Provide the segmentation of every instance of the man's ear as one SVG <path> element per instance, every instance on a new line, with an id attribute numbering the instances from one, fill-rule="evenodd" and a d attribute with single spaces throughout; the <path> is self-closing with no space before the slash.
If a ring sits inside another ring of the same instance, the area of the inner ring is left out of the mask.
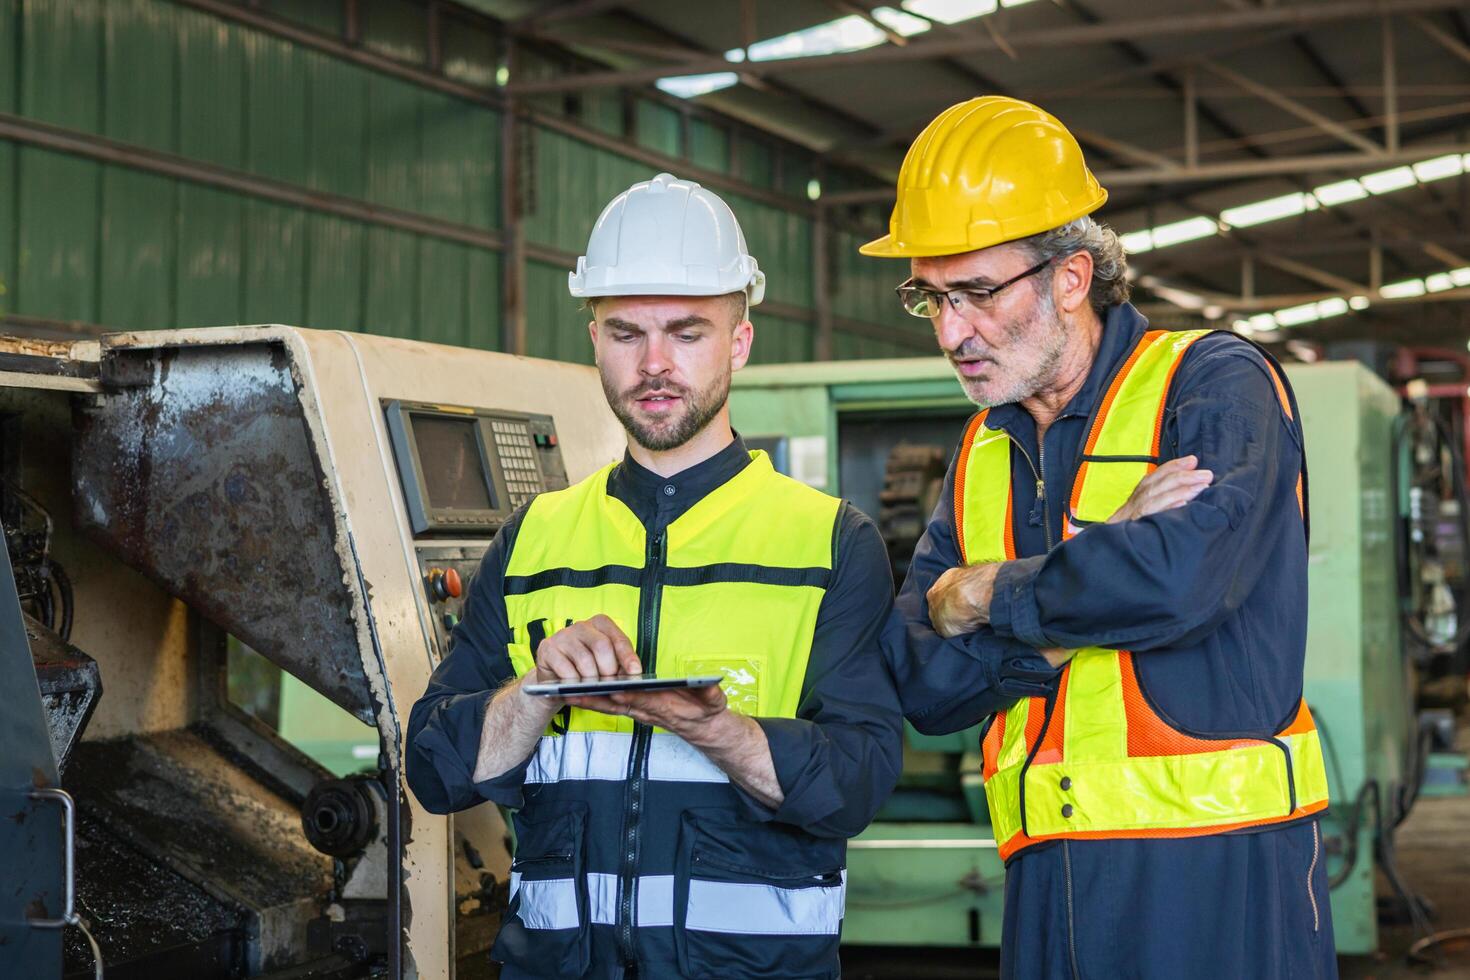
<path id="1" fill-rule="evenodd" d="M 1052 281 L 1057 307 L 1068 314 L 1074 313 L 1089 304 L 1094 265 L 1091 253 L 1081 250 L 1070 255 L 1058 265 Z"/>
<path id="2" fill-rule="evenodd" d="M 737 371 L 743 368 L 748 361 L 753 343 L 754 328 L 752 323 L 748 318 L 735 325 L 732 338 L 731 359 L 731 365 L 732 371 Z"/>

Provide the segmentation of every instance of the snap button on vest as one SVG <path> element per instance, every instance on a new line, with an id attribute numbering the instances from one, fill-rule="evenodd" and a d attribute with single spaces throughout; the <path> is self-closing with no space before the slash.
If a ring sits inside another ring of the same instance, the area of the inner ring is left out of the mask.
<path id="1" fill-rule="evenodd" d="M 1061 813 L 1064 818 L 1070 818 L 1073 813 L 1073 806 L 1070 804 L 1064 804 L 1061 809 Z"/>
<path id="2" fill-rule="evenodd" d="M 1066 791 L 1070 789 L 1072 782 L 1069 777 L 1063 776 L 1060 781 L 1060 790 Z"/>

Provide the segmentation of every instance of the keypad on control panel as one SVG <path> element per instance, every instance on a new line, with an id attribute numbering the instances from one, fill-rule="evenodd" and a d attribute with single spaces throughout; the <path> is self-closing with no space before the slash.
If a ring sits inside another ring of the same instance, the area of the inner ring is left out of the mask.
<path id="1" fill-rule="evenodd" d="M 518 506 L 545 489 L 536 457 L 536 447 L 526 423 L 503 420 L 491 419 L 491 426 L 494 433 L 502 471 L 512 506 Z"/>

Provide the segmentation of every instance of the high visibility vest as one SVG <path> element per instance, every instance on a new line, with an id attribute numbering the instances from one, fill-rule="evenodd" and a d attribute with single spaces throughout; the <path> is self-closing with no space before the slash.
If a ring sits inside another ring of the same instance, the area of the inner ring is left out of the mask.
<path id="1" fill-rule="evenodd" d="M 518 677 L 534 666 L 533 646 L 543 635 L 598 614 L 608 615 L 633 642 L 645 671 L 664 676 L 720 674 L 731 709 L 751 716 L 795 717 L 820 604 L 833 567 L 836 520 L 841 501 L 776 473 L 766 453 L 754 450 L 750 464 L 650 539 L 631 509 L 605 491 L 612 464 L 570 488 L 537 496 L 525 513 L 504 573 L 504 599 L 514 639 L 508 651 Z M 572 731 L 633 731 L 630 718 L 573 708 L 566 729 Z"/>
<path id="2" fill-rule="evenodd" d="M 677 735 L 619 716 L 573 708 L 549 725 L 525 771 L 526 806 L 515 815 L 517 844 L 510 900 L 495 955 L 522 968 L 578 977 L 587 969 L 591 926 L 613 927 L 621 956 L 652 955 L 670 940 L 637 938 L 672 926 L 682 973 L 718 975 L 727 944 L 747 941 L 791 963 L 794 976 L 806 965 L 834 963 L 845 899 L 844 841 L 813 837 L 791 826 L 749 820 L 726 774 Z M 607 488 L 611 465 L 570 488 L 537 496 L 524 514 L 503 574 L 502 591 L 513 638 L 507 649 L 518 677 L 533 668 L 535 645 L 568 624 L 606 614 L 634 643 L 644 669 L 662 676 L 717 674 L 733 711 L 765 718 L 797 717 L 820 606 L 832 574 L 841 501 L 776 473 L 765 453 L 755 451 L 744 468 L 654 535 Z M 648 975 L 673 975 L 673 960 L 643 962 Z"/>
<path id="3" fill-rule="evenodd" d="M 1143 687 L 1131 652 L 1093 647 L 1079 650 L 1064 668 L 1053 695 L 1021 699 L 994 717 L 982 740 L 983 780 L 994 833 L 1003 860 L 1035 843 L 1055 839 L 1191 837 L 1291 821 L 1327 808 L 1328 792 L 1318 733 L 1304 699 L 1283 729 L 1222 738 L 1201 737 L 1176 728 L 1158 713 Z M 1090 428 L 1070 495 L 1065 538 L 1108 519 L 1158 464 L 1165 406 L 1173 375 L 1191 345 L 1210 331 L 1148 331 L 1112 380 Z M 961 447 L 955 485 L 955 533 L 965 565 L 1017 558 L 1014 540 L 1010 440 L 1004 432 L 987 428 L 983 411 L 970 421 Z M 1273 364 L 1273 378 L 1284 413 L 1291 417 L 1290 400 Z"/>

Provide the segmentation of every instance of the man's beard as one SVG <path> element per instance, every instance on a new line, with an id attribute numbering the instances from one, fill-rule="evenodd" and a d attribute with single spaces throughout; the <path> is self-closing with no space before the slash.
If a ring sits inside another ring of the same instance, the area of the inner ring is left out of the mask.
<path id="1" fill-rule="evenodd" d="M 1008 351 L 1012 359 L 1029 344 L 1037 350 L 1038 360 L 1021 374 L 999 389 L 992 387 L 999 381 L 993 376 L 984 379 L 967 378 L 959 372 L 956 359 L 986 357 L 992 366 L 999 367 L 994 351 L 986 351 L 975 338 L 968 338 L 955 351 L 944 351 L 969 399 L 982 408 L 1018 403 L 1046 388 L 1052 383 L 1066 345 L 1066 328 L 1057 315 L 1049 288 L 1037 290 L 1038 302 L 1027 317 L 1008 324 L 1005 329 Z M 984 395 L 980 390 L 980 385 L 991 386 L 991 390 Z"/>
<path id="2" fill-rule="evenodd" d="M 642 383 L 621 394 L 615 391 L 607 377 L 602 378 L 605 395 L 612 410 L 630 436 L 643 448 L 656 452 L 671 450 L 685 444 L 705 428 L 719 413 L 727 402 L 732 374 L 727 370 L 703 390 L 698 391 L 657 378 Z M 682 415 L 650 424 L 634 415 L 628 403 L 656 392 L 680 397 L 686 405 Z"/>

